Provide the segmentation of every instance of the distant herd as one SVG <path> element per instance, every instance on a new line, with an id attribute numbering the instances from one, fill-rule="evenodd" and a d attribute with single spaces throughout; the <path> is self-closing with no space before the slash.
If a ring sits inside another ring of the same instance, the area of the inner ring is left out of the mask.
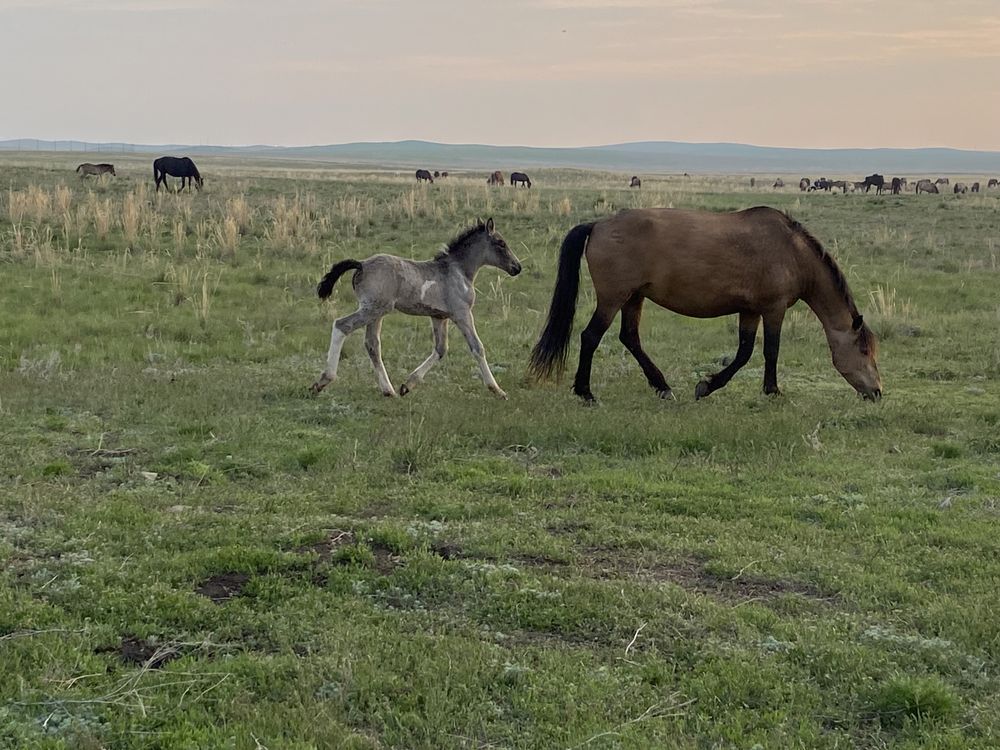
<path id="1" fill-rule="evenodd" d="M 840 190 L 844 193 L 864 190 L 867 194 L 873 187 L 878 196 L 887 190 L 894 195 L 902 194 L 912 183 L 915 194 L 925 193 L 938 194 L 942 186 L 946 187 L 951 184 L 948 177 L 940 177 L 934 180 L 927 178 L 911 180 L 901 177 L 885 178 L 882 174 L 874 173 L 859 181 L 833 180 L 823 177 L 814 180 L 803 176 L 798 183 L 799 190 L 803 192 Z M 189 157 L 177 157 L 163 156 L 153 161 L 154 181 L 158 192 L 161 186 L 168 188 L 167 175 L 181 178 L 180 190 L 194 186 L 200 190 L 204 184 L 204 180 L 194 163 Z M 82 178 L 107 174 L 116 176 L 115 165 L 108 163 L 82 163 L 75 170 Z M 433 183 L 435 179 L 446 178 L 450 175 L 448 171 L 417 169 L 415 175 L 417 182 Z M 525 172 L 515 171 L 510 173 L 509 184 L 514 187 L 520 186 L 531 188 L 533 182 Z M 957 181 L 952 188 L 953 194 L 980 193 L 981 183 L 977 181 L 970 184 Z M 485 182 L 490 186 L 502 186 L 506 184 L 503 171 L 497 170 L 490 173 Z M 639 176 L 632 175 L 628 184 L 628 188 L 641 188 L 642 182 Z M 1000 180 L 991 177 L 987 182 L 986 189 L 1000 188 Z M 772 185 L 772 189 L 782 189 L 786 186 L 783 179 L 777 178 Z M 756 178 L 750 177 L 749 184 L 752 189 L 756 186 Z M 689 173 L 684 173 L 684 178 L 690 178 Z"/>

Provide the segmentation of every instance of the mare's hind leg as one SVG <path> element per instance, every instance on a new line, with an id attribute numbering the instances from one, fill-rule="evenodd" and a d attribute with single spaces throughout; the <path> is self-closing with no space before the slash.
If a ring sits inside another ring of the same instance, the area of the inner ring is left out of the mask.
<path id="1" fill-rule="evenodd" d="M 768 395 L 780 395 L 780 390 L 777 383 L 776 367 L 780 343 L 781 328 L 786 310 L 782 309 L 765 315 L 763 319 L 764 339 L 764 352 L 765 364 L 763 384 L 763 392 Z"/>
<path id="2" fill-rule="evenodd" d="M 386 371 L 381 355 L 381 348 L 380 337 L 382 318 L 367 324 L 366 330 L 365 345 L 375 371 L 378 382 L 383 394 L 388 397 L 396 397 L 396 393 Z"/>
<path id="3" fill-rule="evenodd" d="M 434 349 L 424 362 L 419 365 L 408 377 L 406 381 L 400 388 L 399 394 L 404 397 L 423 379 L 434 364 L 445 357 L 447 350 L 447 332 L 448 320 L 444 318 L 431 318 L 434 336 Z"/>
<path id="4" fill-rule="evenodd" d="M 595 400 L 590 388 L 590 380 L 593 355 L 601 340 L 619 309 L 618 305 L 607 304 L 599 299 L 597 308 L 593 314 L 587 326 L 581 334 L 581 350 L 578 368 L 574 382 L 574 392 L 586 401 L 591 402 Z"/>
<path id="5" fill-rule="evenodd" d="M 622 309 L 621 329 L 619 339 L 638 362 L 649 383 L 661 399 L 673 399 L 673 394 L 662 373 L 645 352 L 642 347 L 639 335 L 639 327 L 644 299 L 641 295 L 637 294 L 632 296 Z"/>
<path id="6" fill-rule="evenodd" d="M 366 325 L 381 317 L 383 313 L 362 307 L 357 311 L 334 322 L 331 334 L 331 339 L 326 366 L 318 379 L 311 387 L 312 392 L 318 393 L 337 377 L 337 371 L 342 347 L 346 337 L 356 329 Z"/>
<path id="7" fill-rule="evenodd" d="M 722 370 L 705 378 L 697 384 L 695 391 L 695 400 L 703 398 L 726 385 L 739 369 L 743 367 L 751 357 L 755 342 L 757 329 L 760 322 L 760 315 L 751 313 L 739 313 L 739 339 L 738 350 L 732 362 Z"/>

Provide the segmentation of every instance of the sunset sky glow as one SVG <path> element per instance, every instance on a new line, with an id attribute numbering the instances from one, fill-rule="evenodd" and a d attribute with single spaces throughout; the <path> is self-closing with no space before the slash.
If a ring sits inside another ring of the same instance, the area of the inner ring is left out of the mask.
<path id="1" fill-rule="evenodd" d="M 1000 0 L 508 0 L 504 2 L 421 0 L 289 0 L 279 3 L 256 0 L 0 0 L 1 139 L 22 137 L 155 143 L 300 145 L 417 138 L 443 142 L 573 147 L 641 140 L 722 141 L 798 147 L 951 147 L 1000 151 Z"/>

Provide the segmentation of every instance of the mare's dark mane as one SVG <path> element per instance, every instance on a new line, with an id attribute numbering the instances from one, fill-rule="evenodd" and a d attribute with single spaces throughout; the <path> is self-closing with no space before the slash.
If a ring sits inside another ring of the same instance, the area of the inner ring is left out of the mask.
<path id="1" fill-rule="evenodd" d="M 857 307 L 845 276 L 834 259 L 816 237 L 790 216 L 785 214 L 788 225 L 792 232 L 804 240 L 809 247 L 814 251 L 819 259 L 827 268 L 838 291 L 842 296 L 854 321 L 854 328 L 858 331 L 860 344 L 863 350 L 874 350 L 877 346 L 877 340 L 874 334 L 863 320 L 862 316 Z"/>

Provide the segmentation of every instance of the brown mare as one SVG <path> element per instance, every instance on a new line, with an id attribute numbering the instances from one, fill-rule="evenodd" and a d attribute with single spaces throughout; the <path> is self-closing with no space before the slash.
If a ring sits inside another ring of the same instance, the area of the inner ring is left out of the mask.
<path id="1" fill-rule="evenodd" d="M 99 176 L 107 173 L 116 176 L 114 165 L 107 163 L 94 164 L 90 163 L 83 163 L 78 166 L 75 171 L 83 177 L 90 176 Z"/>
<path id="2" fill-rule="evenodd" d="M 556 282 L 546 324 L 531 357 L 530 372 L 541 379 L 564 370 L 578 294 L 581 258 L 586 257 L 598 305 L 581 338 L 581 354 L 574 384 L 575 393 L 589 402 L 594 399 L 590 386 L 592 359 L 596 348 L 618 312 L 622 312 L 620 340 L 639 363 L 647 379 L 662 399 L 673 395 L 663 375 L 642 348 L 638 331 L 644 299 L 688 317 L 707 318 L 739 314 L 739 346 L 732 364 L 698 382 L 694 396 L 699 400 L 725 385 L 750 358 L 761 319 L 764 327 L 764 393 L 779 394 L 776 369 L 782 323 L 786 310 L 801 298 L 813 311 L 823 325 L 836 369 L 866 399 L 881 397 L 881 383 L 876 360 L 878 343 L 856 306 L 846 280 L 834 260 L 807 230 L 783 213 L 767 206 L 729 213 L 657 208 L 627 210 L 608 218 L 573 227 L 562 242 Z"/>

